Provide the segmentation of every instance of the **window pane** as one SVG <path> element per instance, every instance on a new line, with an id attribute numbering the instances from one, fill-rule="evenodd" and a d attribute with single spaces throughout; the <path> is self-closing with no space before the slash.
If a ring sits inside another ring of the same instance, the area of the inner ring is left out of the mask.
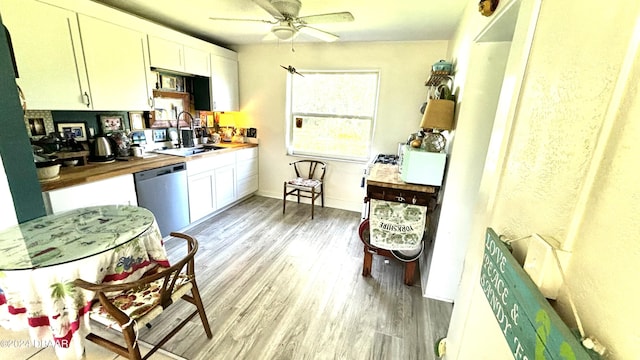
<path id="1" fill-rule="evenodd" d="M 370 71 L 325 72 L 301 71 L 303 76 L 289 75 L 289 101 L 290 107 L 287 112 L 288 127 L 287 148 L 289 154 L 350 160 L 365 161 L 369 158 L 377 103 L 379 73 Z"/>
<path id="2" fill-rule="evenodd" d="M 363 160 L 368 158 L 370 143 L 370 133 L 371 121 L 367 119 L 359 119 L 324 117 L 314 117 L 310 116 L 302 117 L 294 115 L 294 119 L 302 119 L 301 123 L 298 122 L 293 129 L 293 139 L 292 144 L 296 154 L 317 155 L 324 155 L 328 157 L 342 157 L 355 160 Z"/>
<path id="3" fill-rule="evenodd" d="M 333 114 L 347 116 L 367 116 L 371 117 L 374 115 L 377 90 L 377 73 L 304 73 L 304 77 L 296 75 L 293 79 L 293 90 L 292 113 Z"/>

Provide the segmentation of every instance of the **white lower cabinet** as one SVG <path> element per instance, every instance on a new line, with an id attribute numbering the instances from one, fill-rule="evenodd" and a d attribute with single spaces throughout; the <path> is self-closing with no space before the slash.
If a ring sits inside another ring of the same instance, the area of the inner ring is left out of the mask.
<path id="1" fill-rule="evenodd" d="M 215 173 L 216 203 L 218 208 L 221 208 L 230 204 L 236 200 L 235 164 L 215 169 Z"/>
<path id="2" fill-rule="evenodd" d="M 69 187 L 43 192 L 43 198 L 47 214 L 52 214 L 84 207 L 106 205 L 132 205 L 137 206 L 137 200 L 133 175 L 129 174 L 107 179 Z"/>
<path id="3" fill-rule="evenodd" d="M 236 192 L 236 198 L 239 199 L 258 191 L 258 147 L 253 148 L 240 150 L 236 152 L 236 175 L 237 179 Z"/>
<path id="4" fill-rule="evenodd" d="M 212 171 L 188 176 L 188 189 L 189 203 L 190 223 L 198 220 L 211 213 L 216 210 L 215 187 L 215 173 Z"/>
<path id="5" fill-rule="evenodd" d="M 236 198 L 235 185 L 235 173 L 236 151 L 189 161 L 187 163 L 188 187 L 189 199 L 190 221 L 194 222 L 233 202 Z"/>

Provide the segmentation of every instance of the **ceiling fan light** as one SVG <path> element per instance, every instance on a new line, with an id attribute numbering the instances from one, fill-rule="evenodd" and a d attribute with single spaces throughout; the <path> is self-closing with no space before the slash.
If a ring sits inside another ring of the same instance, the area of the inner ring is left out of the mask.
<path id="1" fill-rule="evenodd" d="M 277 38 L 283 41 L 289 40 L 295 35 L 296 31 L 296 29 L 289 26 L 277 25 L 279 26 L 274 26 L 271 31 Z"/>

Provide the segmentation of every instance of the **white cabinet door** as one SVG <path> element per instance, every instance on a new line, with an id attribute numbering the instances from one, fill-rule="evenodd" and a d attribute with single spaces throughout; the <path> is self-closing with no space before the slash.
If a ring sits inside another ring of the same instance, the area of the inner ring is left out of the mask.
<path id="1" fill-rule="evenodd" d="M 141 33 L 107 22 L 80 14 L 78 15 L 82 37 L 84 54 L 93 102 L 92 106 L 94 110 L 146 110 L 150 108 L 147 75 L 147 65 L 144 54 L 145 46 L 145 35 Z"/>
<path id="2" fill-rule="evenodd" d="M 19 74 L 17 82 L 26 96 L 27 108 L 49 110 L 88 110 L 91 96 L 88 86 L 76 13 L 33 1 L 0 1 L 0 10 L 3 22 L 10 33 Z"/>
<path id="3" fill-rule="evenodd" d="M 188 178 L 189 210 L 190 210 L 190 222 L 194 222 L 213 212 L 216 208 L 215 197 L 215 174 L 212 172 L 207 172 L 187 177 Z"/>
<path id="4" fill-rule="evenodd" d="M 184 71 L 189 74 L 199 75 L 201 76 L 210 77 L 210 65 L 209 52 L 185 46 L 184 45 Z"/>
<path id="5" fill-rule="evenodd" d="M 238 78 L 238 64 L 237 60 L 211 54 L 211 81 L 212 111 L 239 111 Z"/>
<path id="6" fill-rule="evenodd" d="M 137 199 L 133 175 L 127 174 L 107 179 L 45 192 L 43 194 L 43 198 L 47 214 L 57 213 L 69 210 L 90 206 L 123 204 L 121 205 L 133 205 L 137 206 Z"/>
<path id="7" fill-rule="evenodd" d="M 237 151 L 237 177 L 236 198 L 239 199 L 257 191 L 259 186 L 258 179 L 258 147 L 255 148 L 245 149 Z"/>
<path id="8" fill-rule="evenodd" d="M 235 189 L 236 185 L 235 168 L 235 164 L 215 169 L 215 191 L 217 208 L 221 208 L 232 203 L 232 202 L 236 200 L 236 194 Z"/>
<path id="9" fill-rule="evenodd" d="M 184 62 L 183 45 L 179 43 L 168 40 L 150 35 L 148 37 L 149 46 L 150 62 L 151 67 L 182 72 L 184 72 Z"/>
<path id="10" fill-rule="evenodd" d="M 258 175 L 254 175 L 252 176 L 246 177 L 242 179 L 238 179 L 237 186 L 237 199 L 240 199 L 257 191 L 259 186 Z"/>

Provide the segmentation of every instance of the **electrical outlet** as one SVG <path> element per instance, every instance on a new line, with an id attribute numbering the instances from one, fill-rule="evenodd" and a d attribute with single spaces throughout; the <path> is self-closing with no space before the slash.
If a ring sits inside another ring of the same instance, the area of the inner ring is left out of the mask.
<path id="1" fill-rule="evenodd" d="M 563 284 L 562 276 L 553 252 L 555 251 L 558 256 L 562 269 L 566 270 L 571 253 L 560 249 L 558 240 L 548 237 L 545 238 L 537 234 L 533 234 L 528 247 L 524 265 L 524 269 L 545 297 L 551 299 L 556 299 L 560 288 Z"/>

